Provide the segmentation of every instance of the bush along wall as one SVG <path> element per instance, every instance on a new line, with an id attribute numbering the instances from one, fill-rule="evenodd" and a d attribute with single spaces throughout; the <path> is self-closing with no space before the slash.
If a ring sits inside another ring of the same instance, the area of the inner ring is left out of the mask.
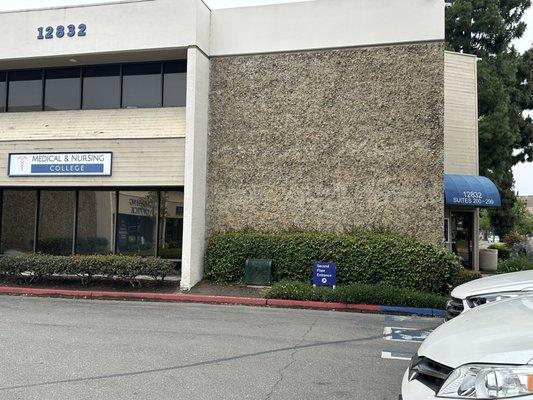
<path id="1" fill-rule="evenodd" d="M 312 261 L 335 261 L 337 265 L 337 285 L 344 285 L 357 283 L 374 284 L 414 289 L 426 292 L 439 293 L 448 293 L 460 268 L 460 262 L 457 256 L 437 246 L 421 242 L 407 236 L 376 233 L 344 234 L 298 233 L 275 233 L 236 232 L 214 235 L 209 239 L 206 252 L 206 277 L 211 280 L 228 283 L 242 281 L 245 258 L 265 258 L 274 260 L 274 281 L 286 280 L 310 282 Z"/>
<path id="2" fill-rule="evenodd" d="M 525 256 L 518 256 L 516 257 L 512 257 L 508 259 L 500 261 L 498 265 L 498 273 L 506 273 L 523 271 L 528 270 L 533 270 L 533 258 Z"/>
<path id="3" fill-rule="evenodd" d="M 339 286 L 334 289 L 327 287 L 314 287 L 302 282 L 282 281 L 274 284 L 267 292 L 265 297 L 269 298 L 311 301 L 337 302 L 351 304 L 365 304 L 427 308 L 444 309 L 447 298 L 437 294 L 420 292 L 410 289 L 392 287 L 381 285 L 377 285 L 355 284 L 343 286 Z"/>
<path id="4" fill-rule="evenodd" d="M 167 276 L 174 272 L 173 265 L 171 261 L 153 257 L 142 257 L 118 255 L 87 255 L 57 256 L 38 254 L 30 254 L 19 256 L 8 256 L 0 258 L 0 274 L 10 276 L 21 276 L 25 273 L 30 273 L 34 281 L 56 275 L 76 275 L 80 277 L 83 284 L 87 284 L 94 275 L 127 280 L 132 283 L 136 282 L 136 277 L 144 275 L 163 280 Z"/>

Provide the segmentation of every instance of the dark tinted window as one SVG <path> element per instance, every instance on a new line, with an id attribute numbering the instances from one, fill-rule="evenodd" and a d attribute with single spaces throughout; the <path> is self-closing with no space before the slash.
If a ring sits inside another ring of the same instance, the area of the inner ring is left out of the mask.
<path id="1" fill-rule="evenodd" d="M 31 111 L 37 111 L 42 110 L 42 70 L 27 70 L 25 71 L 13 71 L 9 73 L 9 88 L 8 111 L 16 111 L 20 112 Z"/>
<path id="2" fill-rule="evenodd" d="M 123 89 L 122 108 L 132 108 L 161 107 L 162 98 L 161 87 L 161 63 L 148 63 L 144 64 L 134 64 L 124 65 L 123 70 Z"/>
<path id="3" fill-rule="evenodd" d="M 120 108 L 120 66 L 116 65 L 110 66 L 95 66 L 83 68 L 83 109 L 107 109 Z"/>
<path id="4" fill-rule="evenodd" d="M 163 104 L 164 107 L 180 106 L 186 106 L 186 61 L 176 61 L 174 62 L 164 62 L 164 81 Z"/>
<path id="5" fill-rule="evenodd" d="M 119 191 L 119 197 L 117 231 L 117 253 L 128 254 L 135 254 L 147 256 L 155 254 L 156 231 L 155 233 L 157 208 L 157 192 L 153 191 Z"/>
<path id="6" fill-rule="evenodd" d="M 6 107 L 6 73 L 0 72 L 0 112 L 4 112 Z"/>
<path id="7" fill-rule="evenodd" d="M 80 109 L 81 93 L 81 72 L 80 68 L 61 68 L 59 69 L 50 69 L 45 71 L 45 110 L 65 110 Z"/>
<path id="8" fill-rule="evenodd" d="M 160 257 L 172 259 L 181 259 L 183 227 L 183 191 L 160 191 L 159 223 L 159 246 L 158 253 Z"/>
<path id="9" fill-rule="evenodd" d="M 80 190 L 78 197 L 78 215 L 76 245 L 76 253 L 83 254 L 108 254 L 114 252 L 114 242 L 116 203 L 116 191 L 102 191 Z"/>
<path id="10" fill-rule="evenodd" d="M 40 198 L 37 251 L 48 254 L 59 255 L 67 255 L 72 253 L 72 247 L 74 220 L 75 200 L 75 191 L 56 191 L 42 190 Z"/>
<path id="11" fill-rule="evenodd" d="M 1 237 L 1 253 L 9 255 L 17 255 L 24 253 L 33 252 L 35 221 L 35 213 L 37 205 L 37 192 L 26 190 L 4 190 L 3 195 Z"/>

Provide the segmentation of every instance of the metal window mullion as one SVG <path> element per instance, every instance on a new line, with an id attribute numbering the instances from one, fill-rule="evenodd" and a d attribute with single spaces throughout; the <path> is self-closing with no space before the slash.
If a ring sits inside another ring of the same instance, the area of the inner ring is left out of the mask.
<path id="1" fill-rule="evenodd" d="M 5 102 L 5 112 L 8 112 L 8 108 L 9 90 L 9 71 L 6 71 L 6 85 Z"/>
<path id="2" fill-rule="evenodd" d="M 120 64 L 119 70 L 120 78 L 120 103 L 119 108 L 123 108 L 123 64 Z"/>
<path id="3" fill-rule="evenodd" d="M 155 244 L 155 249 L 154 253 L 155 257 L 157 257 L 159 253 L 159 239 L 160 241 L 159 234 L 159 228 L 160 210 L 161 194 L 161 190 L 157 190 L 157 197 L 156 214 L 155 233 L 156 237 Z"/>
<path id="4" fill-rule="evenodd" d="M 45 76 L 45 69 L 42 69 L 42 90 L 41 107 L 41 111 L 44 111 L 45 109 L 45 85 L 46 81 Z"/>
<path id="5" fill-rule="evenodd" d="M 36 203 L 35 218 L 34 233 L 34 237 L 33 252 L 36 253 L 38 249 L 37 244 L 38 239 L 39 223 L 40 206 L 41 198 L 41 190 L 37 190 L 36 193 Z"/>
<path id="6" fill-rule="evenodd" d="M 79 108 L 80 110 L 83 109 L 83 67 L 80 67 L 80 97 Z"/>
<path id="7" fill-rule="evenodd" d="M 164 62 L 161 62 L 161 107 L 164 107 Z"/>
<path id="8" fill-rule="evenodd" d="M 118 242 L 118 220 L 119 200 L 119 190 L 115 190 L 115 215 L 114 232 L 114 236 L 115 238 L 114 243 L 113 254 L 117 254 Z"/>
<path id="9" fill-rule="evenodd" d="M 74 209 L 74 219 L 73 223 L 72 244 L 72 248 L 71 253 L 74 255 L 76 252 L 76 245 L 77 235 L 78 221 L 79 199 L 79 190 L 77 189 L 75 190 Z"/>

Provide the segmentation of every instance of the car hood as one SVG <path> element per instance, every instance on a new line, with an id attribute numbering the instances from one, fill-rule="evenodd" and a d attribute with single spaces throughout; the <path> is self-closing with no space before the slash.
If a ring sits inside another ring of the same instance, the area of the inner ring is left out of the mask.
<path id="1" fill-rule="evenodd" d="M 437 362 L 453 368 L 470 363 L 528 364 L 533 358 L 533 295 L 527 295 L 481 306 L 459 316 L 440 326 L 428 336 L 419 349 L 418 354 L 429 358 Z"/>
<path id="2" fill-rule="evenodd" d="M 452 291 L 452 296 L 460 299 L 464 299 L 470 296 L 475 295 L 509 291 L 533 290 L 533 270 L 532 270 L 501 274 L 489 277 L 474 280 L 457 287 Z"/>

